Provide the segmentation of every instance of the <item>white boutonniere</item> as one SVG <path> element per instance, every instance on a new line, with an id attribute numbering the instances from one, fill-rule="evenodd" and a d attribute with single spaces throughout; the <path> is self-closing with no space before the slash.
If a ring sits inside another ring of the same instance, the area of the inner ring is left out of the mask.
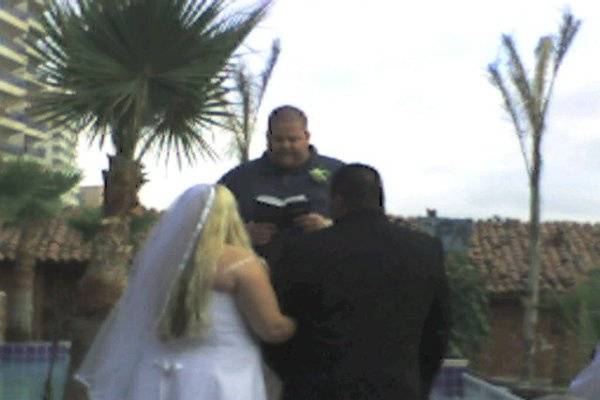
<path id="1" fill-rule="evenodd" d="M 319 183 L 326 183 L 330 175 L 331 174 L 329 170 L 324 168 L 318 167 L 311 169 L 309 172 L 310 177 L 316 182 Z"/>

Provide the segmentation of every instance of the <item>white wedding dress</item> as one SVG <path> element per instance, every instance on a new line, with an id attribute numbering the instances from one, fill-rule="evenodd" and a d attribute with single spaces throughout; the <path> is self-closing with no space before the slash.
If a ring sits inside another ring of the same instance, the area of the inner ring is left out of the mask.
<path id="1" fill-rule="evenodd" d="M 166 344 L 159 341 L 155 336 L 150 338 L 131 385 L 130 400 L 266 400 L 260 349 L 258 343 L 252 335 L 238 310 L 233 297 L 229 293 L 214 291 L 212 302 L 212 324 L 202 339 L 183 341 Z"/>

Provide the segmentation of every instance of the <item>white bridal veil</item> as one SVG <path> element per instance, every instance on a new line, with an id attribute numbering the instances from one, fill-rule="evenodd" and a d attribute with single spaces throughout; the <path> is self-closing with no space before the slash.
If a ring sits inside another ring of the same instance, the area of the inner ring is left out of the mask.
<path id="1" fill-rule="evenodd" d="M 581 399 L 592 400 L 600 399 L 600 344 L 598 344 L 596 348 L 594 357 L 591 363 L 577 375 L 570 385 L 568 393 L 576 396 Z"/>
<path id="2" fill-rule="evenodd" d="M 94 400 L 104 400 L 125 399 L 134 372 L 150 335 L 156 335 L 159 323 L 174 285 L 189 259 L 200 235 L 215 195 L 215 187 L 210 185 L 197 185 L 185 191 L 159 220 L 134 260 L 126 291 L 102 325 L 75 378 L 88 387 L 90 398 Z"/>

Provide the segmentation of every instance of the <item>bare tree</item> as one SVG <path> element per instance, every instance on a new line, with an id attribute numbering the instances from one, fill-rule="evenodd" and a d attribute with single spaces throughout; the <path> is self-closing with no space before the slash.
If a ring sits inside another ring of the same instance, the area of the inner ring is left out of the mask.
<path id="1" fill-rule="evenodd" d="M 512 120 L 520 146 L 529 180 L 530 202 L 530 251 L 529 255 L 530 261 L 524 323 L 525 373 L 527 381 L 531 382 L 535 376 L 535 367 L 534 358 L 536 350 L 535 334 L 538 316 L 540 270 L 540 181 L 542 169 L 542 155 L 541 146 L 546 124 L 546 117 L 557 74 L 568 49 L 580 26 L 581 20 L 577 20 L 567 11 L 563 16 L 558 35 L 548 35 L 541 37 L 535 50 L 535 70 L 530 78 L 516 49 L 513 38 L 509 35 L 502 35 L 502 50 L 507 54 L 504 62 L 497 61 L 487 67 L 492 84 L 501 92 L 504 103 L 504 107 Z"/>
<path id="2" fill-rule="evenodd" d="M 258 75 L 253 75 L 246 63 L 242 59 L 236 65 L 233 71 L 233 79 L 234 83 L 233 94 L 236 98 L 229 106 L 229 115 L 226 123 L 226 127 L 233 135 L 231 142 L 230 153 L 236 156 L 239 162 L 242 163 L 249 161 L 249 153 L 250 145 L 260 107 L 273 71 L 278 59 L 280 51 L 280 44 L 279 40 L 274 40 L 272 44 L 271 51 L 263 71 Z"/>

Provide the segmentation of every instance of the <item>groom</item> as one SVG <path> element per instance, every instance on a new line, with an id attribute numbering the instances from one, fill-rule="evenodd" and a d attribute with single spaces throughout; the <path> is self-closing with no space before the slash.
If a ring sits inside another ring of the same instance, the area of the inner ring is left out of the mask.
<path id="1" fill-rule="evenodd" d="M 332 227 L 298 238 L 284 249 L 282 259 L 273 269 L 273 277 L 284 312 L 297 319 L 298 332 L 290 342 L 267 350 L 267 357 L 284 382 L 283 400 L 419 400 L 428 398 L 433 378 L 439 368 L 446 349 L 449 331 L 448 297 L 441 244 L 438 240 L 391 223 L 384 214 L 382 185 L 378 172 L 371 167 L 360 164 L 351 164 L 340 168 L 331 180 L 331 208 L 335 223 Z"/>

